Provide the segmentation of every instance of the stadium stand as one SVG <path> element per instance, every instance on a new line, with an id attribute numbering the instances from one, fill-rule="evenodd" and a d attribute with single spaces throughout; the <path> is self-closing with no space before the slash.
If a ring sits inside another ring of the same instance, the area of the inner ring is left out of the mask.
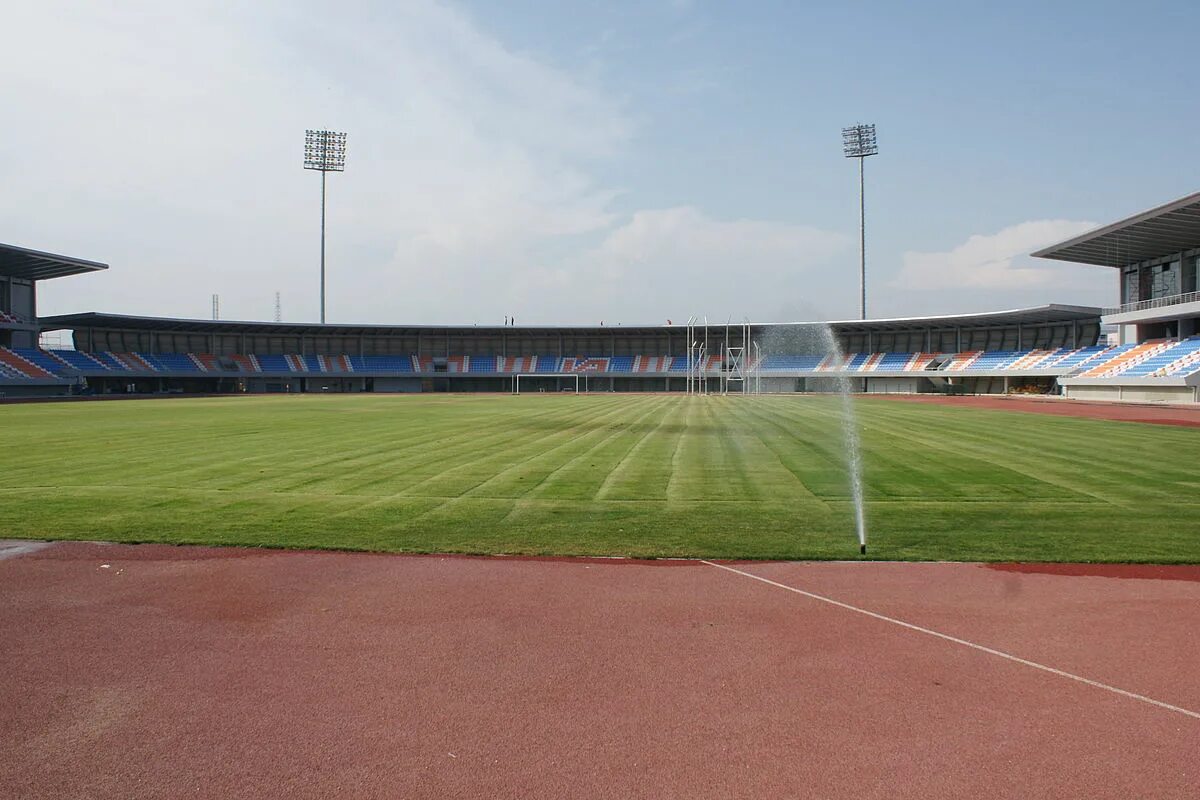
<path id="1" fill-rule="evenodd" d="M 929 365 L 937 359 L 942 354 L 938 353 L 925 353 L 919 352 L 914 354 L 913 360 L 906 367 L 905 371 L 925 371 L 929 369 Z"/>
<path id="2" fill-rule="evenodd" d="M 1170 343 L 1140 360 L 1124 362 L 1124 366 L 1114 365 L 1110 374 L 1125 377 L 1165 377 L 1192 371 L 1188 368 L 1200 358 L 1200 337 L 1194 337 L 1183 341 Z"/>
<path id="3" fill-rule="evenodd" d="M 0 353 L 0 381 L 56 381 L 133 380 L 145 375 L 164 378 L 256 376 L 286 381 L 306 376 L 429 377 L 444 375 L 505 377 L 520 373 L 541 375 L 583 373 L 596 376 L 683 375 L 688 359 L 677 356 L 477 356 L 453 355 L 443 359 L 406 355 L 233 354 L 225 356 L 189 353 L 120 352 L 30 348 L 4 348 Z M 882 380 L 913 373 L 931 377 L 978 380 L 968 385 L 967 391 L 998 392 L 1009 387 L 1008 376 L 1047 376 L 1044 380 L 1076 377 L 1136 379 L 1180 379 L 1200 373 L 1200 336 L 1182 340 L 1161 340 L 1135 345 L 1016 350 L 975 351 L 947 354 L 912 352 L 853 353 L 839 359 L 831 356 L 774 354 L 761 358 L 760 374 L 764 376 L 798 376 L 847 375 Z M 710 356 L 705 363 L 710 377 L 720 374 L 721 356 Z"/>
<path id="4" fill-rule="evenodd" d="M 838 358 L 833 356 L 772 354 L 762 358 L 759 367 L 768 373 L 846 373 L 864 375 L 906 372 L 927 372 L 938 357 L 944 359 L 934 373 L 1010 372 L 1023 374 L 1043 370 L 1086 376 L 1174 374 L 1200 358 L 1200 336 L 1180 341 L 1158 341 L 1136 345 L 1072 349 L 1005 351 L 972 351 L 953 354 L 911 353 L 856 353 Z M 73 350 L 6 347 L 7 363 L 16 370 L 32 367 L 55 376 L 145 373 L 169 375 L 238 374 L 302 375 L 307 374 L 351 375 L 356 373 L 408 375 L 441 373 L 434 358 L 400 355 L 233 354 L 225 357 L 202 353 L 88 352 Z M 617 375 L 686 372 L 687 358 L 658 356 L 577 356 L 560 358 L 551 355 L 514 357 L 453 355 L 443 360 L 448 374 L 510 375 L 520 373 L 548 374 L 582 372 Z M 720 355 L 707 358 L 706 369 L 716 374 L 721 368 Z"/>
<path id="5" fill-rule="evenodd" d="M 534 370 L 534 356 L 508 356 L 498 358 L 498 372 L 509 374 L 529 373 Z"/>
<path id="6" fill-rule="evenodd" d="M 995 351 L 984 351 L 962 368 L 963 370 L 976 371 L 1001 370 L 1019 360 L 1031 354 L 1027 352 Z"/>
<path id="7" fill-rule="evenodd" d="M 1106 345 L 1097 345 L 1076 350 L 1068 350 L 1062 355 L 1047 363 L 1046 366 L 1059 369 L 1081 367 L 1087 362 L 1099 357 L 1107 351 L 1113 349 Z"/>
<path id="8" fill-rule="evenodd" d="M 468 372 L 475 374 L 492 374 L 496 373 L 496 357 L 492 356 L 474 356 L 469 359 Z"/>
<path id="9" fill-rule="evenodd" d="M 90 353 L 93 358 L 109 370 L 114 372 L 125 373 L 130 371 L 128 366 L 118 360 L 109 353 L 105 352 Z"/>
<path id="10" fill-rule="evenodd" d="M 46 379 L 56 377 L 53 373 L 8 348 L 0 348 L 0 361 L 12 372 L 14 377 L 28 379 Z"/>
<path id="11" fill-rule="evenodd" d="M 634 372 L 634 366 L 635 356 L 614 356 L 609 359 L 607 371 L 610 373 L 623 374 L 630 374 Z"/>
<path id="12" fill-rule="evenodd" d="M 913 353 L 888 353 L 882 354 L 882 358 L 875 364 L 874 371 L 880 371 L 907 370 L 917 354 Z"/>
<path id="13" fill-rule="evenodd" d="M 825 359 L 821 356 L 806 356 L 771 355 L 764 357 L 761 368 L 765 371 L 779 372 L 783 371 L 794 372 L 815 372 Z"/>
<path id="14" fill-rule="evenodd" d="M 1161 370 L 1162 375 L 1173 377 L 1200 373 L 1200 337 L 1193 337 L 1187 340 L 1188 346 L 1182 350 L 1177 352 L 1178 358 Z"/>
<path id="15" fill-rule="evenodd" d="M 855 353 L 850 356 L 845 367 L 849 371 L 861 371 L 865 370 L 867 364 L 875 354 L 869 353 Z"/>
<path id="16" fill-rule="evenodd" d="M 11 348 L 13 353 L 38 367 L 47 373 L 61 377 L 76 372 L 70 365 L 50 352 L 37 348 Z"/>
<path id="17" fill-rule="evenodd" d="M 111 371 L 111 367 L 107 365 L 92 355 L 84 352 L 72 350 L 57 349 L 50 351 L 56 356 L 78 370 L 82 371 L 97 370 Z"/>
<path id="18" fill-rule="evenodd" d="M 659 373 L 668 372 L 671 368 L 671 364 L 672 360 L 670 356 L 635 356 L 632 368 L 632 372 L 643 373 Z"/>
<path id="19" fill-rule="evenodd" d="M 1041 367 L 1061 354 L 1064 348 L 1060 348 L 1053 350 L 1044 350 L 1036 349 L 1022 355 L 1010 362 L 1007 368 L 1018 371 L 1026 369 L 1036 369 Z"/>
<path id="20" fill-rule="evenodd" d="M 163 372 L 188 373 L 201 373 L 201 368 L 193 358 L 187 354 L 171 354 L 155 354 L 153 357 L 159 370 Z M 146 360 L 150 360 L 150 356 L 142 355 Z"/>
<path id="21" fill-rule="evenodd" d="M 365 356 L 350 357 L 355 371 L 367 372 L 398 373 L 410 374 L 414 372 L 413 357 L 409 356 L 397 356 L 373 355 Z"/>
<path id="22" fill-rule="evenodd" d="M 983 351 L 970 351 L 954 354 L 952 357 L 942 368 L 947 371 L 960 371 L 964 370 L 968 367 L 977 359 L 983 355 Z"/>
<path id="23" fill-rule="evenodd" d="M 24 381 L 29 380 L 29 376 L 7 363 L 4 359 L 3 353 L 0 353 L 0 379 L 7 381 Z"/>
<path id="24" fill-rule="evenodd" d="M 1136 345 L 1116 348 L 1104 354 L 1095 362 L 1089 365 L 1079 376 L 1084 378 L 1099 377 L 1112 377 L 1133 365 L 1170 346 L 1171 343 L 1159 340 L 1155 340 Z"/>
<path id="25" fill-rule="evenodd" d="M 248 355 L 232 355 L 231 359 L 239 370 L 243 372 L 250 373 L 261 372 L 253 354 Z"/>
<path id="26" fill-rule="evenodd" d="M 155 372 L 155 368 L 136 353 L 130 352 L 126 353 L 120 353 L 116 354 L 121 360 L 130 365 L 131 369 L 138 371 Z"/>
<path id="27" fill-rule="evenodd" d="M 257 357 L 257 361 L 262 372 L 267 373 L 289 373 L 295 371 L 295 367 L 289 356 L 283 355 L 261 355 Z"/>

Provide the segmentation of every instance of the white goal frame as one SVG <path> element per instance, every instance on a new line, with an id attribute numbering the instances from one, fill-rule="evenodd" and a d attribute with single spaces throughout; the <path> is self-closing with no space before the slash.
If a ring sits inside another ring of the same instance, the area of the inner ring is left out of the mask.
<path id="1" fill-rule="evenodd" d="M 580 393 L 579 386 L 580 373 L 518 373 L 513 376 L 513 387 L 512 394 L 516 395 L 520 395 L 520 382 L 522 377 L 531 378 L 574 378 L 575 382 L 574 390 L 577 395 Z"/>

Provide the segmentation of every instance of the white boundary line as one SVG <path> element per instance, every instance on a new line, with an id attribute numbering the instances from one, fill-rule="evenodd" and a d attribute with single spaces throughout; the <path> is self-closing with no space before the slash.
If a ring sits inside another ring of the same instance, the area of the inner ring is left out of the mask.
<path id="1" fill-rule="evenodd" d="M 786 585 L 736 568 L 706 560 L 700 560 L 705 564 L 819 601 L 876 619 L 973 649 L 1052 674 L 1194 718 L 1200 720 L 1200 713 L 1061 670 L 982 645 L 861 608 L 827 597 Z"/>

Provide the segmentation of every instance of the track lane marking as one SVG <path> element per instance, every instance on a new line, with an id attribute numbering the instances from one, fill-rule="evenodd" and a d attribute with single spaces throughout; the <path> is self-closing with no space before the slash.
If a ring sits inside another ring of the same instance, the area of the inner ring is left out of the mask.
<path id="1" fill-rule="evenodd" d="M 853 612 L 976 650 L 1061 677 L 1200 720 L 1200 712 L 1194 711 L 1036 662 L 1015 655 L 858 607 L 824 596 L 783 584 L 761 576 L 725 565 L 702 559 L 702 563 Z"/>

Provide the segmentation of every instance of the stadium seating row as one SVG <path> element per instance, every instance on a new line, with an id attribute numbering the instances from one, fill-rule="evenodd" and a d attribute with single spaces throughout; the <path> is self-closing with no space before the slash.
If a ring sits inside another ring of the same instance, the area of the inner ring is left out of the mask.
<path id="1" fill-rule="evenodd" d="M 1079 375 L 1079 377 L 1174 377 L 1200 371 L 1200 336 L 1179 341 L 1165 341 L 1149 342 L 1134 346 L 1124 346 L 1120 351 L 1098 360 L 1094 366 Z"/>
<path id="2" fill-rule="evenodd" d="M 240 354 L 224 356 L 184 353 L 86 352 L 72 350 L 29 348 L 0 348 L 0 378 L 13 380 L 67 378 L 82 376 L 154 374 L 177 376 L 213 374 L 328 375 L 377 374 L 455 374 L 490 375 L 578 373 L 601 374 L 685 374 L 689 364 L 684 356 L 473 356 L 459 355 L 441 359 L 412 355 L 386 355 Z M 763 374 L 822 373 L 826 372 L 859 374 L 937 371 L 968 375 L 1001 372 L 1028 374 L 1043 370 L 1080 377 L 1170 377 L 1200 372 L 1200 336 L 1180 341 L 1164 340 L 1135 345 L 1099 346 L 1077 349 L 1001 351 L 971 351 L 953 354 L 919 353 L 853 353 L 845 355 L 769 355 L 758 366 Z M 713 374 L 721 370 L 720 356 L 708 356 L 704 370 Z"/>

